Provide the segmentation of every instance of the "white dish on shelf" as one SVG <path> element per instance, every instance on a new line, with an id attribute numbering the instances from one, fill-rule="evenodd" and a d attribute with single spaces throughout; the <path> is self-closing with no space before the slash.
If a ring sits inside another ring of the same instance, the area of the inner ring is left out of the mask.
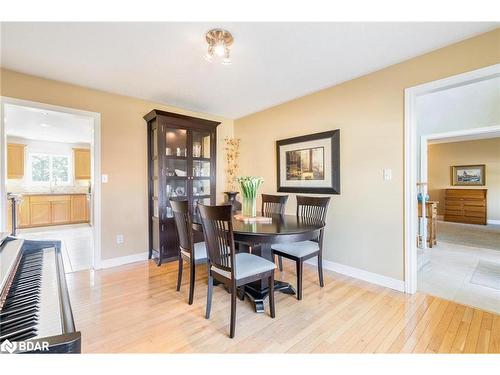
<path id="1" fill-rule="evenodd" d="M 187 172 L 179 169 L 174 169 L 175 172 L 177 176 L 181 177 L 185 177 L 187 174 Z"/>

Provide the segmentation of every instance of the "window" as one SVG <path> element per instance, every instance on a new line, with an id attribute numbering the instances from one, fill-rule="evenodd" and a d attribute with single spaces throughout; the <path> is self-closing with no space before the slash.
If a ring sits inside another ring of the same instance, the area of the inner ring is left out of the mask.
<path id="1" fill-rule="evenodd" d="M 69 183 L 69 157 L 62 155 L 38 154 L 30 154 L 31 177 L 31 181 L 35 183 L 48 183 L 52 182 L 57 183 Z"/>

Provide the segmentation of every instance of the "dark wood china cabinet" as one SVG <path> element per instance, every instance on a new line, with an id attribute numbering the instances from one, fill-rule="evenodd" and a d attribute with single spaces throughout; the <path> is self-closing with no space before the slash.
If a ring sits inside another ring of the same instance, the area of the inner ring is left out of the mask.
<path id="1" fill-rule="evenodd" d="M 216 204 L 216 127 L 221 123 L 202 119 L 154 109 L 143 117 L 147 121 L 148 135 L 148 179 L 149 245 L 149 258 L 155 258 L 159 266 L 163 262 L 177 260 L 179 251 L 177 233 L 169 199 L 182 200 L 188 200 L 192 211 L 198 203 L 207 204 Z M 204 239 L 196 238 L 195 243 Z"/>

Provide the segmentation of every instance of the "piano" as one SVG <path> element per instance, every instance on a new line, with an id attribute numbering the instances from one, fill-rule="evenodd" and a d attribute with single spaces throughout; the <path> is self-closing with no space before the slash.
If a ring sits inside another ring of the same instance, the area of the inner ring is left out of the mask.
<path id="1" fill-rule="evenodd" d="M 6 352 L 23 353 L 81 353 L 81 333 L 76 331 L 68 292 L 62 258 L 60 241 L 32 241 L 10 236 L 1 232 L 0 239 L 0 347 L 2 354 Z"/>

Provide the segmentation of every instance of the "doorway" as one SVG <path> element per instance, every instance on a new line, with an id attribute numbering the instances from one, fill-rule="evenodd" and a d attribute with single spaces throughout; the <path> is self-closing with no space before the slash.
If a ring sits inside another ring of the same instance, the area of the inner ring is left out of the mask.
<path id="1" fill-rule="evenodd" d="M 16 237 L 32 240 L 60 240 L 64 264 L 66 273 L 90 269 L 99 268 L 100 262 L 100 186 L 98 177 L 100 173 L 100 115 L 92 112 L 3 97 L 1 101 L 2 114 L 0 131 L 2 146 L 1 180 L 0 223 L 3 231 L 13 232 L 15 224 Z"/>
<path id="2" fill-rule="evenodd" d="M 408 89 L 405 92 L 405 290 L 408 294 L 417 292 L 418 269 L 422 268 L 425 262 L 419 254 L 429 247 L 429 231 L 433 230 L 429 227 L 428 216 L 428 204 L 420 204 L 428 195 L 429 184 L 427 163 L 428 143 L 455 142 L 491 137 L 500 130 L 497 122 L 479 121 L 460 124 L 456 122 L 447 120 L 441 105 L 438 110 L 441 116 L 436 123 L 429 126 L 423 131 L 418 116 L 418 104 L 420 99 L 434 95 L 448 92 L 454 94 L 460 91 L 455 89 L 466 88 L 466 90 L 475 90 L 489 84 L 500 77 L 500 64 L 462 74 Z M 460 112 L 461 108 L 454 103 L 447 109 Z M 418 249 L 417 243 L 421 244 L 422 249 Z M 421 211 L 416 210 L 420 206 Z M 439 203 L 444 205 L 444 201 Z M 447 178 L 451 177 L 448 173 Z"/>
<path id="3" fill-rule="evenodd" d="M 428 198 L 425 229 L 427 227 L 426 242 L 417 251 L 418 276 L 417 283 L 418 291 L 500 314 L 500 126 L 490 126 L 470 135 L 447 137 L 443 134 L 422 137 L 422 153 L 421 157 L 426 168 Z"/>

